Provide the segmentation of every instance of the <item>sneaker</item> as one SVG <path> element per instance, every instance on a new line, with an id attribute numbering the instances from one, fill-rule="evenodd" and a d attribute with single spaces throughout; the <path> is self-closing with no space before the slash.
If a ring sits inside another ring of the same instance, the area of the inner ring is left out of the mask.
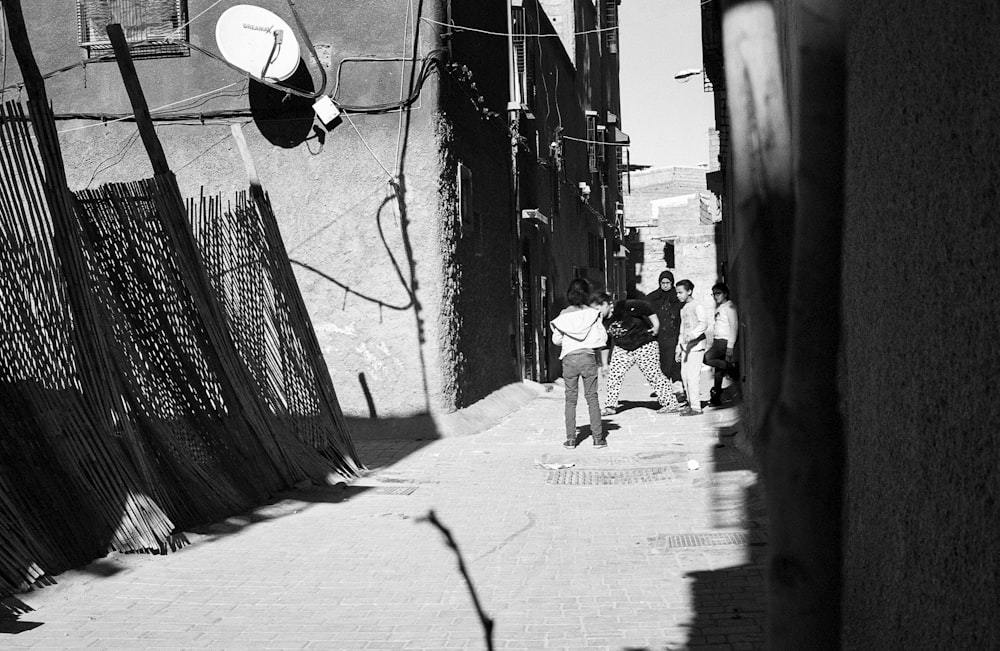
<path id="1" fill-rule="evenodd" d="M 601 411 L 601 416 L 611 416 L 617 414 L 617 407 L 606 406 Z"/>
<path id="2" fill-rule="evenodd" d="M 607 442 L 605 438 L 601 438 L 599 439 L 595 438 L 593 442 L 595 448 L 605 448 L 608 446 Z"/>
<path id="3" fill-rule="evenodd" d="M 661 414 L 674 414 L 682 412 L 682 408 L 678 405 L 679 406 L 672 407 L 664 406 L 658 409 L 656 413 Z"/>
<path id="4" fill-rule="evenodd" d="M 688 408 L 680 412 L 680 416 L 684 417 L 691 416 L 697 416 L 702 414 L 702 410 L 696 410 Z"/>
<path id="5" fill-rule="evenodd" d="M 577 446 L 575 439 L 568 439 L 563 443 L 563 447 L 569 449 L 575 449 Z"/>

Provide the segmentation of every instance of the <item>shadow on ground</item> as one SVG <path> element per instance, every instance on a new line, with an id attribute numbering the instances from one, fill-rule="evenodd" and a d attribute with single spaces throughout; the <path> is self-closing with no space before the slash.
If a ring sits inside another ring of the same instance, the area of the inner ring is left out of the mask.
<path id="1" fill-rule="evenodd" d="M 713 469 L 711 489 L 713 526 L 717 529 L 742 530 L 741 540 L 746 561 L 739 565 L 717 569 L 691 572 L 686 575 L 693 580 L 691 587 L 693 618 L 685 649 L 716 649 L 721 648 L 751 650 L 765 649 L 766 604 L 765 572 L 767 548 L 767 519 L 762 488 L 756 462 L 743 446 L 737 446 L 740 426 L 738 416 L 734 419 L 721 419 L 716 428 L 718 441 L 713 450 Z"/>

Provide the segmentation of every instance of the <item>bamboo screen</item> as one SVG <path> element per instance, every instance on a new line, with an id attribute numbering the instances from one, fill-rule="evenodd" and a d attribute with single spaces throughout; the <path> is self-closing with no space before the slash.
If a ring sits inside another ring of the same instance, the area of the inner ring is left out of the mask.
<path id="1" fill-rule="evenodd" d="M 235 514 L 304 479 L 327 481 L 356 475 L 359 464 L 266 196 L 258 188 L 228 200 L 201 197 L 184 205 L 172 175 L 78 192 L 63 204 L 44 176 L 40 159 L 53 153 L 39 150 L 21 105 L 10 103 L 0 109 L 0 547 L 0 595 L 113 551 L 165 550 L 183 542 L 180 529 Z"/>

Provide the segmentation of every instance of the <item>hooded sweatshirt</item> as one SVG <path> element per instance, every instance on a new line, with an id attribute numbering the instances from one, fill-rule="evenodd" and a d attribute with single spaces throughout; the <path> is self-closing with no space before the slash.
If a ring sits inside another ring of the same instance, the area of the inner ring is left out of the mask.
<path id="1" fill-rule="evenodd" d="M 594 349 L 603 347 L 607 341 L 607 333 L 598 310 L 588 307 L 584 307 L 579 309 L 565 308 L 550 324 L 552 328 L 552 343 L 561 346 L 560 360 L 564 358 L 569 354 L 581 350 L 590 351 Z"/>

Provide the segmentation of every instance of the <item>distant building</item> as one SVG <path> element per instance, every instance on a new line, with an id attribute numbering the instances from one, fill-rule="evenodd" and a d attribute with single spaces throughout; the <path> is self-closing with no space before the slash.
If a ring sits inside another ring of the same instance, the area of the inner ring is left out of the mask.
<path id="1" fill-rule="evenodd" d="M 647 169 L 631 173 L 631 193 L 625 197 L 625 226 L 628 231 L 627 286 L 643 294 L 656 290 L 659 274 L 665 270 L 673 271 L 676 281 L 686 277 L 694 282 L 696 299 L 710 305 L 709 289 L 719 276 L 717 261 L 716 233 L 721 214 L 716 196 L 707 189 L 705 168 L 673 166 Z"/>

